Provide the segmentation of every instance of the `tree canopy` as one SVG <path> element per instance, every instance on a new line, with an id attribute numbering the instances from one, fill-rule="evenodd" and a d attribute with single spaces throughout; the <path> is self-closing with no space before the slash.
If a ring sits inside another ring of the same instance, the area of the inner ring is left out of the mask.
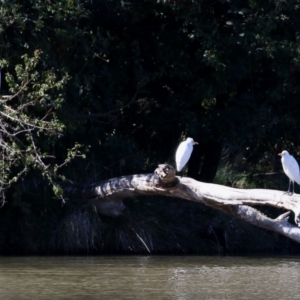
<path id="1" fill-rule="evenodd" d="M 299 87 L 300 71 L 300 1 L 272 1 L 208 0 L 130 1 L 103 0 L 83 1 L 27 1 L 2 0 L 0 11 L 1 88 L 0 111 L 1 154 L 0 167 L 1 198 L 4 205 L 0 212 L 5 243 L 0 241 L 2 249 L 14 244 L 12 231 L 19 232 L 24 219 L 40 236 L 54 232 L 68 214 L 60 208 L 64 199 L 61 185 L 66 182 L 89 183 L 117 176 L 148 172 L 164 161 L 173 164 L 176 147 L 183 137 L 191 136 L 201 144 L 194 149 L 188 168 L 188 176 L 204 182 L 212 182 L 222 165 L 241 174 L 258 187 L 281 188 L 281 181 L 277 177 L 264 183 L 257 174 L 277 174 L 281 169 L 277 153 L 285 149 L 299 159 L 300 122 Z M 9 222 L 13 218 L 20 218 L 19 229 L 10 230 Z M 45 232 L 40 231 L 33 224 L 44 224 Z M 234 185 L 228 175 L 223 183 Z"/>

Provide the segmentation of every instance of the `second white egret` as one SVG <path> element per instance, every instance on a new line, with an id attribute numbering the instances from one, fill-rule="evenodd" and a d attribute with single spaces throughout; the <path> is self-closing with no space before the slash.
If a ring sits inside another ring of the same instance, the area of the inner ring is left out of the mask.
<path id="1" fill-rule="evenodd" d="M 177 149 L 175 158 L 176 162 L 176 168 L 178 172 L 180 172 L 186 164 L 190 158 L 191 154 L 193 150 L 193 146 L 194 144 L 198 144 L 198 142 L 194 142 L 193 138 L 188 137 L 185 141 L 181 142 Z"/>
<path id="2" fill-rule="evenodd" d="M 280 153 L 277 155 L 281 156 L 281 160 L 284 172 L 288 177 L 289 179 L 289 187 L 287 192 L 288 194 L 293 194 L 294 192 L 294 184 L 295 180 L 300 186 L 300 175 L 299 166 L 296 160 L 293 156 L 288 153 L 289 152 L 285 150 Z M 290 191 L 291 181 L 293 184 L 293 192 L 291 193 Z"/>

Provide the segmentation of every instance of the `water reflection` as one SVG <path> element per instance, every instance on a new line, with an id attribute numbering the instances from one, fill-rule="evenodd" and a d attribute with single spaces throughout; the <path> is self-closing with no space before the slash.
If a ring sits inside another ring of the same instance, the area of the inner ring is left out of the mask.
<path id="1" fill-rule="evenodd" d="M 131 299 L 174 299 L 178 300 L 197 299 L 296 299 L 300 298 L 299 293 L 300 258 L 296 257 L 206 257 L 188 256 L 172 257 L 168 256 L 150 257 L 100 257 L 0 257 L 0 299 Z"/>

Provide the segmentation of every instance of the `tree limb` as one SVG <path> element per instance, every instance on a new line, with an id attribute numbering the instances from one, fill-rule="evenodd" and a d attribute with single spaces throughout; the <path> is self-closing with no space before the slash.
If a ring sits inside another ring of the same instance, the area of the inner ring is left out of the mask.
<path id="1" fill-rule="evenodd" d="M 144 195 L 160 195 L 180 198 L 191 201 L 198 202 L 217 209 L 250 223 L 258 227 L 274 231 L 294 240 L 300 244 L 300 201 L 300 195 L 295 194 L 291 196 L 281 191 L 262 189 L 240 189 L 232 188 L 215 184 L 203 183 L 187 177 L 176 177 L 174 167 L 164 164 L 158 166 L 154 174 L 143 174 L 120 177 L 107 180 L 88 186 L 66 186 L 64 189 L 65 195 L 93 203 L 98 209 L 100 213 L 115 216 L 121 215 L 125 207 L 121 201 L 125 198 Z M 252 207 L 256 205 L 263 205 L 275 207 L 289 211 L 274 219 L 270 218 Z M 289 223 L 287 219 L 291 210 L 295 215 L 294 221 L 298 226 Z"/>

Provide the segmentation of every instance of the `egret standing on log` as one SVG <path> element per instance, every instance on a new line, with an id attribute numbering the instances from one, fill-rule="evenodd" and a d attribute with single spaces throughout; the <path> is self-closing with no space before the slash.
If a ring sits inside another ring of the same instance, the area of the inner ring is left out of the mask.
<path id="1" fill-rule="evenodd" d="M 175 158 L 176 162 L 176 167 L 178 172 L 180 172 L 186 164 L 190 158 L 191 154 L 193 150 L 193 146 L 194 144 L 198 144 L 198 142 L 194 142 L 193 138 L 188 137 L 185 141 L 181 142 L 177 149 Z"/>
<path id="2" fill-rule="evenodd" d="M 300 175 L 299 166 L 297 162 L 293 156 L 288 153 L 289 152 L 285 150 L 280 153 L 277 155 L 281 156 L 281 160 L 284 172 L 288 176 L 289 180 L 289 187 L 287 193 L 292 195 L 294 192 L 294 184 L 295 180 L 300 186 Z M 291 194 L 290 189 L 291 181 L 293 184 L 293 191 Z"/>

